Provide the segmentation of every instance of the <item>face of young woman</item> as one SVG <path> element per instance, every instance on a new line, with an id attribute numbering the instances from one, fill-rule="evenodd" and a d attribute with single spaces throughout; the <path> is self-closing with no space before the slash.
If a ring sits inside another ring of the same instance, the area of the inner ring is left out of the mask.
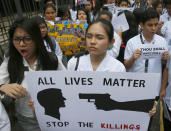
<path id="1" fill-rule="evenodd" d="M 122 1 L 119 6 L 125 8 L 129 7 L 128 6 L 128 3 L 124 1 Z"/>
<path id="2" fill-rule="evenodd" d="M 48 33 L 47 29 L 46 24 L 43 23 L 39 25 L 41 33 L 42 38 L 44 38 L 47 34 Z"/>
<path id="3" fill-rule="evenodd" d="M 45 10 L 45 20 L 54 21 L 55 21 L 56 16 L 56 12 L 53 8 L 49 7 Z"/>
<path id="4" fill-rule="evenodd" d="M 111 43 L 109 42 L 109 38 L 106 32 L 101 23 L 96 23 L 92 25 L 91 25 L 88 30 L 86 36 L 86 40 L 87 48 L 90 54 L 90 55 L 99 56 L 104 56 Z"/>
<path id="5" fill-rule="evenodd" d="M 79 10 L 78 13 L 78 20 L 87 20 L 87 16 L 85 12 L 81 10 Z"/>
<path id="6" fill-rule="evenodd" d="M 160 4 L 156 7 L 156 11 L 159 13 L 157 14 L 161 14 L 162 10 L 163 9 L 162 4 Z"/>
<path id="7" fill-rule="evenodd" d="M 35 43 L 32 39 L 30 35 L 23 29 L 18 27 L 17 29 L 16 27 L 16 29 L 13 36 L 13 42 L 14 46 L 21 55 L 23 57 L 28 61 L 34 59 L 36 56 L 36 47 Z"/>
<path id="8" fill-rule="evenodd" d="M 85 4 L 85 8 L 89 13 L 91 10 L 92 6 L 90 1 L 87 1 Z"/>
<path id="9" fill-rule="evenodd" d="M 64 14 L 65 15 L 61 17 L 61 20 L 69 20 L 69 15 L 70 17 L 69 12 L 67 12 Z"/>

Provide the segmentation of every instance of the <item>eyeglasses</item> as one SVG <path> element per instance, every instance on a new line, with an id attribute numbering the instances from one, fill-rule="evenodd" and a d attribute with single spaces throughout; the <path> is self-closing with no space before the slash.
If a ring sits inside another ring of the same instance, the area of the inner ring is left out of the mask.
<path id="1" fill-rule="evenodd" d="M 28 36 L 26 36 L 22 38 L 18 37 L 14 37 L 13 39 L 13 43 L 18 44 L 22 41 L 26 44 L 30 44 L 32 42 L 32 38 Z"/>

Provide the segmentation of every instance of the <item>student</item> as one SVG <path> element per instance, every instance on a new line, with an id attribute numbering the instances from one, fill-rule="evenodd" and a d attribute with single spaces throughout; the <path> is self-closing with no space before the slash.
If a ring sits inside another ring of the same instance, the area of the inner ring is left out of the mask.
<path id="1" fill-rule="evenodd" d="M 88 12 L 89 14 L 89 18 L 92 23 L 93 19 L 93 4 L 92 0 L 87 0 L 85 4 L 85 8 Z"/>
<path id="2" fill-rule="evenodd" d="M 125 13 L 126 18 L 129 25 L 129 30 L 122 32 L 122 31 L 121 29 L 118 33 L 120 37 L 122 42 L 120 47 L 120 51 L 118 56 L 117 59 L 123 63 L 124 61 L 124 55 L 125 49 L 127 45 L 128 40 L 132 38 L 138 34 L 138 23 L 137 25 L 135 17 L 132 12 L 126 10 L 122 12 L 118 12 L 120 13 L 117 15 L 122 15 L 120 14 Z"/>
<path id="3" fill-rule="evenodd" d="M 40 28 L 42 38 L 43 38 L 44 43 L 47 50 L 47 51 L 52 52 L 54 52 L 61 60 L 62 58 L 62 52 L 59 45 L 53 37 L 49 36 L 48 37 L 48 32 L 47 25 L 44 19 L 38 16 L 36 16 L 32 18 L 33 22 L 34 20 Z"/>
<path id="4" fill-rule="evenodd" d="M 125 72 L 125 68 L 124 65 L 117 60 L 107 54 L 107 49 L 114 43 L 113 34 L 113 27 L 111 23 L 111 22 L 108 21 L 103 19 L 99 19 L 91 23 L 87 29 L 86 36 L 87 51 L 88 49 L 89 54 L 81 56 L 76 58 L 76 57 L 71 58 L 68 63 L 68 70 L 87 71 L 106 71 L 121 72 Z"/>
<path id="5" fill-rule="evenodd" d="M 48 24 L 54 25 L 54 21 L 56 20 L 56 10 L 55 6 L 51 5 L 53 4 L 48 4 L 46 5 L 45 6 L 43 11 L 43 15 L 45 20 Z"/>
<path id="6" fill-rule="evenodd" d="M 129 2 L 128 0 L 121 0 L 118 2 L 118 6 L 124 8 L 128 8 L 130 3 Z"/>
<path id="7" fill-rule="evenodd" d="M 144 12 L 143 16 L 142 21 L 140 24 L 142 31 L 143 32 L 129 40 L 126 47 L 124 57 L 124 63 L 126 68 L 128 72 L 136 72 L 155 73 L 162 73 L 162 61 L 163 61 L 167 60 L 168 56 L 168 54 L 166 42 L 164 38 L 155 34 L 158 28 L 159 15 L 158 14 L 153 8 L 149 8 Z M 162 55 L 162 58 L 154 58 L 144 59 L 140 58 L 142 52 L 139 48 L 143 45 L 141 44 L 154 44 L 159 46 L 163 46 L 166 49 Z M 159 90 L 156 91 L 156 96 L 160 95 L 158 93 Z M 160 110 L 159 104 L 157 108 L 159 112 Z M 148 131 L 150 129 L 152 124 L 151 124 L 149 126 L 149 127 Z M 152 122 L 152 117 L 150 121 L 150 123 Z M 158 125 L 159 127 L 159 123 L 155 125 Z"/>
<path id="8" fill-rule="evenodd" d="M 119 55 L 120 46 L 121 44 L 121 40 L 119 36 L 116 32 L 114 32 L 114 36 L 113 36 L 115 40 L 115 41 L 112 46 L 113 47 L 109 48 L 109 50 L 107 52 L 108 54 L 115 58 Z M 112 13 L 110 11 L 102 10 L 100 13 L 98 18 L 101 19 L 105 19 L 109 21 L 110 23 L 112 19 Z"/>
<path id="9" fill-rule="evenodd" d="M 163 2 L 164 4 L 165 9 L 166 7 L 167 12 L 160 16 L 160 21 L 166 23 L 164 22 L 171 21 L 171 0 L 164 0 Z"/>
<path id="10" fill-rule="evenodd" d="M 59 8 L 58 10 L 58 14 L 57 12 L 59 18 L 61 18 L 59 19 L 63 21 L 64 20 L 72 20 L 70 11 L 68 10 L 70 9 Z"/>
<path id="11" fill-rule="evenodd" d="M 32 110 L 28 105 L 28 101 L 30 98 L 30 96 L 28 92 L 28 87 L 25 79 L 24 72 L 26 71 L 49 70 L 65 70 L 62 65 L 58 60 L 55 54 L 47 52 L 42 39 L 40 29 L 37 24 L 33 21 L 25 18 L 18 18 L 11 27 L 9 31 L 9 52 L 8 57 L 6 57 L 0 67 L 0 79 L 1 91 L 5 94 L 3 95 L 8 96 L 14 99 L 16 111 L 17 119 L 17 126 L 19 131 L 40 131 L 40 129 L 38 123 Z"/>
<path id="12" fill-rule="evenodd" d="M 143 16 L 142 21 L 140 24 L 142 31 L 142 33 L 134 37 L 128 41 L 125 51 L 124 60 L 125 58 L 124 63 L 126 67 L 128 72 L 146 72 L 157 73 L 161 73 L 162 69 L 161 68 L 161 59 L 148 59 L 148 67 L 145 66 L 145 61 L 147 60 L 141 59 L 138 58 L 140 57 L 142 52 L 141 52 L 140 48 L 141 44 L 150 44 L 163 45 L 167 50 L 167 47 L 165 39 L 155 34 L 157 30 L 158 24 L 159 15 L 158 14 L 153 8 L 150 8 L 145 11 Z M 165 51 L 162 56 L 162 60 L 167 60 L 168 56 L 168 51 Z"/>
<path id="13" fill-rule="evenodd" d="M 86 20 L 88 25 L 89 23 L 90 25 L 90 18 L 88 12 L 85 8 L 80 8 L 77 10 L 77 14 L 76 17 L 77 15 L 77 20 L 81 20 L 79 21 Z"/>
<path id="14" fill-rule="evenodd" d="M 161 1 L 157 0 L 154 2 L 153 1 L 152 7 L 158 12 L 159 16 L 162 14 L 163 6 Z"/>
<path id="15" fill-rule="evenodd" d="M 93 12 L 93 20 L 96 20 L 97 19 L 100 12 L 106 2 L 106 0 L 95 0 L 95 6 Z"/>
<path id="16" fill-rule="evenodd" d="M 98 71 L 117 72 L 125 72 L 125 68 L 123 64 L 114 58 L 108 55 L 107 53 L 107 49 L 112 45 L 114 41 L 113 36 L 113 27 L 111 23 L 112 22 L 107 21 L 104 19 L 97 19 L 97 20 L 91 23 L 87 29 L 86 36 L 86 41 L 87 47 L 89 54 L 86 54 L 82 56 L 72 57 L 68 63 L 68 70 L 74 71 Z M 155 109 L 153 109 L 149 111 L 149 116 L 154 115 L 155 111 Z"/>
<path id="17" fill-rule="evenodd" d="M 167 108 L 168 112 L 168 115 L 166 112 L 166 110 L 164 110 L 164 114 L 165 114 L 167 115 L 164 115 L 164 131 L 170 131 L 171 129 L 171 121 L 168 120 L 169 115 L 171 118 L 171 56 L 170 56 L 167 62 L 166 68 L 165 68 L 163 72 L 163 76 L 162 85 L 160 93 L 160 100 L 163 100 L 163 96 L 165 100 L 166 107 L 163 108 Z"/>

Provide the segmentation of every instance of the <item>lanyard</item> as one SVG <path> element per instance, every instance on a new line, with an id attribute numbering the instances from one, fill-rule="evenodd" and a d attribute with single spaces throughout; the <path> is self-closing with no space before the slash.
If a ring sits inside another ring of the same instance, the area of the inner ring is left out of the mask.
<path id="1" fill-rule="evenodd" d="M 148 64 L 149 60 L 147 58 L 145 61 L 145 68 L 144 72 L 147 73 L 148 71 Z M 142 34 L 140 34 L 140 39 L 142 44 L 145 44 L 142 37 Z"/>

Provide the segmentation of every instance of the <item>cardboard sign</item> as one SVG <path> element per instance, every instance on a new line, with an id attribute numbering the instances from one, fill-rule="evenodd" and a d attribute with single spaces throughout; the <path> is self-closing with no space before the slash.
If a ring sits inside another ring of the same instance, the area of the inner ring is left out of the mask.
<path id="1" fill-rule="evenodd" d="M 140 51 L 141 49 L 142 53 L 140 58 L 145 59 L 150 59 L 154 58 L 161 59 L 163 52 L 167 50 L 165 46 L 163 45 L 164 46 L 160 45 L 161 46 L 154 44 L 141 44 Z"/>
<path id="2" fill-rule="evenodd" d="M 116 9 L 115 4 L 105 4 L 104 7 L 107 7 L 112 14 L 115 13 L 115 7 Z"/>
<path id="3" fill-rule="evenodd" d="M 26 79 L 29 86 L 29 92 L 34 102 L 35 110 L 38 121 L 42 131 L 54 131 L 58 130 L 63 131 L 106 131 L 110 130 L 125 131 L 147 131 L 148 125 L 150 118 L 148 112 L 152 109 L 157 88 L 159 86 L 160 76 L 159 74 L 141 73 L 122 73 L 100 72 L 86 72 L 54 71 L 38 71 L 36 72 L 28 72 L 26 75 Z"/>
<path id="4" fill-rule="evenodd" d="M 69 21 L 65 21 L 63 22 L 65 23 L 61 24 L 48 25 L 48 29 L 49 35 L 50 36 L 54 37 L 59 44 L 64 55 L 70 55 L 79 53 L 82 50 L 86 50 L 85 35 L 85 31 L 88 26 L 87 24 L 74 24 L 67 22 Z"/>
<path id="5" fill-rule="evenodd" d="M 112 23 L 114 27 L 115 32 L 118 32 L 121 28 L 122 30 L 122 32 L 129 30 L 129 25 L 126 18 L 125 13 L 122 13 L 122 14 L 115 18 L 114 18 Z"/>

